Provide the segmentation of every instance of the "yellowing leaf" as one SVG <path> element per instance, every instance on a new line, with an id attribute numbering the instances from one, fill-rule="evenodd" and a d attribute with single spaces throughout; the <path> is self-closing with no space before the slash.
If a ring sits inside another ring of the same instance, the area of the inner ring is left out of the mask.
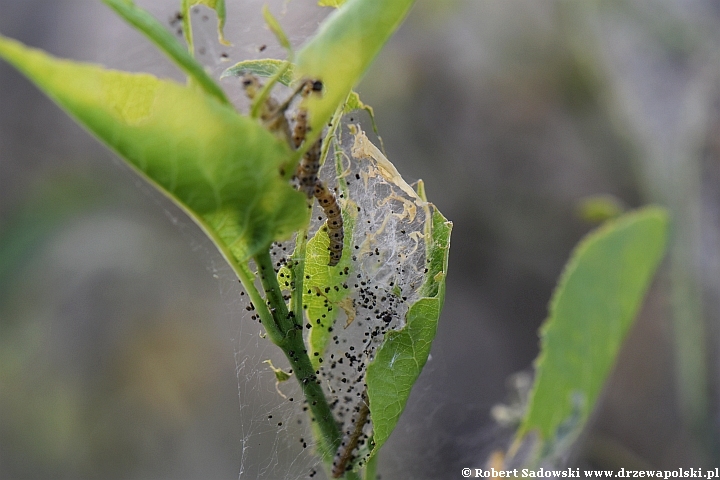
<path id="1" fill-rule="evenodd" d="M 28 48 L 15 41 L 0 36 L 0 55 L 16 67 L 79 122 L 124 158 L 139 172 L 182 207 L 208 233 L 234 268 L 277 239 L 285 238 L 307 222 L 308 215 L 304 195 L 294 190 L 278 172 L 290 154 L 289 148 L 251 119 L 238 115 L 233 109 L 194 89 L 148 75 L 106 70 L 97 66 L 56 59 L 38 50 Z"/>

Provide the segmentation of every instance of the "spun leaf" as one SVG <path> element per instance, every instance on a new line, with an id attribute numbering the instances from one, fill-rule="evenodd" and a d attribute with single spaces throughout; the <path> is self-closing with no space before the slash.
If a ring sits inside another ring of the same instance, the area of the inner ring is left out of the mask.
<path id="1" fill-rule="evenodd" d="M 406 325 L 401 329 L 388 332 L 382 345 L 368 366 L 366 380 L 374 433 L 374 441 L 373 456 L 382 447 L 395 427 L 405 407 L 411 390 L 427 360 L 436 331 L 439 317 L 444 299 L 450 236 L 452 225 L 439 211 L 434 210 L 428 248 L 428 271 L 427 280 L 421 290 L 423 296 L 409 308 L 406 317 Z"/>

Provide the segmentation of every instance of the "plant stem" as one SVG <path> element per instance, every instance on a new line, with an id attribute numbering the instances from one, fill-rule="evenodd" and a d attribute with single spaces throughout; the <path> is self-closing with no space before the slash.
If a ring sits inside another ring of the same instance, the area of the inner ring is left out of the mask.
<path id="1" fill-rule="evenodd" d="M 301 387 L 309 409 L 321 435 L 319 449 L 320 456 L 327 463 L 331 461 L 341 442 L 341 433 L 311 362 L 303 339 L 302 318 L 294 318 L 289 313 L 274 271 L 269 251 L 265 251 L 255 256 L 255 261 L 258 266 L 260 277 L 275 324 L 279 327 L 283 337 L 277 345 L 282 349 L 291 365 L 294 374 Z M 296 291 L 295 295 L 301 296 L 301 292 Z"/>
<path id="2" fill-rule="evenodd" d="M 302 320 L 304 315 L 303 304 L 303 289 L 305 260 L 308 232 L 306 228 L 297 233 L 295 250 L 292 255 L 292 287 L 293 295 L 291 301 L 291 311 L 295 313 L 295 317 L 302 325 Z M 323 446 L 323 449 L 328 452 L 327 455 L 321 452 L 323 458 L 327 463 L 331 461 L 332 457 L 339 447 L 334 447 L 335 439 L 330 442 L 326 440 L 325 443 L 332 446 L 329 447 Z M 344 477 L 347 480 L 360 480 L 360 476 L 354 472 L 347 471 Z M 310 407 L 312 407 L 312 402 L 308 399 L 317 395 L 315 391 L 303 391 Z M 317 415 L 327 415 L 322 411 L 316 412 L 312 410 L 314 418 L 322 418 Z M 318 424 L 319 429 L 322 431 L 324 427 L 322 427 Z M 336 437 L 330 437 L 324 435 L 326 439 Z M 338 430 L 338 439 L 340 434 Z"/>
<path id="3" fill-rule="evenodd" d="M 282 294 L 268 249 L 254 257 L 256 263 L 258 267 L 258 273 L 266 295 L 268 305 L 276 324 L 284 338 L 280 343 L 284 342 L 288 332 L 296 328 L 299 324 L 292 318 L 295 315 L 289 315 L 288 309 Z"/>
<path id="4" fill-rule="evenodd" d="M 269 338 L 273 343 L 279 346 L 285 337 L 279 328 L 266 303 L 255 286 L 254 279 L 254 275 L 250 271 L 246 264 L 236 264 L 236 271 L 244 288 L 247 292 L 250 299 L 257 312 Z"/>
<path id="5" fill-rule="evenodd" d="M 341 443 L 341 433 L 330 408 L 316 373 L 307 354 L 302 336 L 302 330 L 294 330 L 288 333 L 286 345 L 283 349 L 292 367 L 296 378 L 300 384 L 308 406 L 312 414 L 312 418 L 321 434 L 319 453 L 325 462 L 330 462 Z"/>

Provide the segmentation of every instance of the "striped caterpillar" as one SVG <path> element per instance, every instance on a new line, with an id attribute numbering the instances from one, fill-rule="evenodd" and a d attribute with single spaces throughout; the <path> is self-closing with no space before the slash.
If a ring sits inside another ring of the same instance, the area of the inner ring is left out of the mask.
<path id="1" fill-rule="evenodd" d="M 322 146 L 322 141 L 320 137 L 307 151 L 303 156 L 294 174 L 298 182 L 298 189 L 304 192 L 309 200 L 314 196 L 318 201 L 327 218 L 326 224 L 329 241 L 329 266 L 337 266 L 342 256 L 344 236 L 343 221 L 339 204 L 335 195 L 318 177 L 320 166 Z M 322 91 L 322 81 L 304 80 L 296 89 L 282 105 L 271 97 L 267 98 L 260 110 L 260 118 L 264 126 L 277 135 L 289 142 L 294 149 L 299 149 L 305 141 L 309 127 L 307 110 L 300 108 L 296 113 L 292 133 L 285 112 L 297 95 L 307 98 L 311 93 Z M 247 73 L 243 75 L 242 81 L 246 94 L 251 100 L 257 97 L 262 86 L 261 82 L 255 75 Z"/>
<path id="2" fill-rule="evenodd" d="M 314 190 L 314 195 L 323 209 L 327 218 L 326 224 L 329 241 L 329 246 L 330 256 L 328 266 L 336 266 L 339 262 L 342 256 L 344 237 L 343 220 L 341 214 L 341 209 L 333 192 L 328 189 L 319 179 L 316 179 Z"/>

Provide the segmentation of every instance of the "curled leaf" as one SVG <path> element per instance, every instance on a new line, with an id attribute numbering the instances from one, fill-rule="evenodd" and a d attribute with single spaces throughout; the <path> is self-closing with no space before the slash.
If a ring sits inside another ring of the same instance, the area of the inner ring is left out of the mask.
<path id="1" fill-rule="evenodd" d="M 386 441 L 395 427 L 404 409 L 412 388 L 428 358 L 444 300 L 450 236 L 452 225 L 442 214 L 433 207 L 431 235 L 428 241 L 428 273 L 427 280 L 421 290 L 423 296 L 417 299 L 410 307 L 406 315 L 405 325 L 402 329 L 388 332 L 383 343 L 372 362 L 368 366 L 366 378 L 375 443 L 372 454 L 378 451 Z"/>
<path id="2" fill-rule="evenodd" d="M 280 368 L 274 366 L 271 360 L 266 360 L 262 362 L 267 364 L 271 369 L 275 375 L 276 381 L 280 383 L 286 381 L 290 379 L 293 374 L 286 372 Z"/>

